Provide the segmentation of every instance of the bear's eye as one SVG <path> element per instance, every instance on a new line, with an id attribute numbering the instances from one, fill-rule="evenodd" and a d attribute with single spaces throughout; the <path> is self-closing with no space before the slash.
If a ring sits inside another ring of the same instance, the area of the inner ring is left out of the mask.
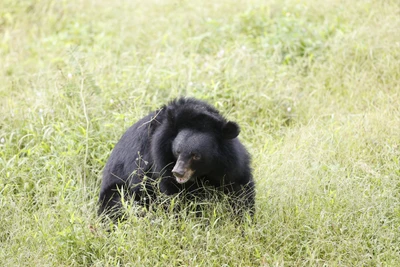
<path id="1" fill-rule="evenodd" d="M 200 160 L 201 159 L 201 155 L 196 153 L 197 154 L 193 154 L 192 157 L 193 160 Z"/>

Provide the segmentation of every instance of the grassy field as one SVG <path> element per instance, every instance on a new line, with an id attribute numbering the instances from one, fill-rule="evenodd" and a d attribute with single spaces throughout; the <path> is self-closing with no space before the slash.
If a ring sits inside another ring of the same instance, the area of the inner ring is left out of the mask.
<path id="1" fill-rule="evenodd" d="M 0 266 L 400 266 L 400 9 L 398 1 L 296 0 L 245 1 L 99 0 L 27 0 L 23 1 L 1 0 L 0 5 Z M 96 215 L 97 202 L 102 170 L 113 147 L 127 127 L 149 112 L 177 96 L 192 96 L 208 101 L 241 126 L 240 138 L 252 154 L 252 166 L 257 185 L 256 214 L 253 222 L 239 226 L 230 221 L 224 212 L 214 212 L 208 220 L 189 217 L 178 220 L 167 214 L 151 214 L 146 217 L 133 216 L 117 226 L 102 225 Z"/>

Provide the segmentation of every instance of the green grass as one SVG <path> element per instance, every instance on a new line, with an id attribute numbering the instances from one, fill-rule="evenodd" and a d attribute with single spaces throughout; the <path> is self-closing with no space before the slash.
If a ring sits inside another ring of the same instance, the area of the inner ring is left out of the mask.
<path id="1" fill-rule="evenodd" d="M 111 1 L 1 0 L 0 8 L 0 266 L 400 266 L 400 8 L 397 1 L 296 1 L 174 1 L 170 0 L 150 1 L 118 0 Z M 144 217 L 132 216 L 111 231 L 95 215 L 102 170 L 113 146 L 125 130 L 139 118 L 173 98 L 181 95 L 197 97 L 214 105 L 230 119 L 238 122 L 242 129 L 240 137 L 252 154 L 257 193 L 255 220 L 239 227 L 218 210 L 206 221 L 189 216 L 178 220 L 167 214 L 157 213 Z"/>

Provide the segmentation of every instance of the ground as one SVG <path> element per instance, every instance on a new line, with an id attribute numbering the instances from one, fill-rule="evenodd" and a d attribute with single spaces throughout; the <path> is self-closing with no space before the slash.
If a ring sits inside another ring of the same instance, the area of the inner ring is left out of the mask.
<path id="1" fill-rule="evenodd" d="M 78 1 L 32 0 L 22 1 L 2 0 L 0 7 L 0 266 L 119 266 L 321 266 L 400 266 L 400 134 L 400 21 L 398 1 L 317 1 L 313 0 L 261 1 L 185 1 L 84 0 Z M 168 215 L 138 217 L 132 216 L 112 231 L 107 231 L 95 215 L 102 170 L 112 148 L 126 129 L 134 122 L 170 99 L 181 95 L 196 97 L 215 105 L 230 120 L 237 121 L 241 127 L 240 139 L 252 155 L 257 194 L 255 222 L 238 227 L 219 212 L 212 213 L 210 221 L 189 217 L 178 222 Z"/>

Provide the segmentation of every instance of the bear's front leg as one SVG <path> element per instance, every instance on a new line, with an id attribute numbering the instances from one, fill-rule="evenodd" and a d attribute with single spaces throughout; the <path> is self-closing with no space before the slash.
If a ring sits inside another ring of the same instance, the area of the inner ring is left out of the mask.
<path id="1" fill-rule="evenodd" d="M 160 179 L 159 184 L 159 191 L 163 194 L 169 196 L 174 195 L 180 192 L 181 191 L 181 187 L 174 179 L 171 172 L 171 175 L 165 175 Z"/>
<path id="2" fill-rule="evenodd" d="M 252 217 L 254 217 L 255 209 L 255 196 L 254 183 L 250 182 L 244 185 L 240 184 L 233 184 L 230 188 L 228 195 L 230 196 L 229 201 L 230 205 L 235 216 L 242 218 L 247 213 Z"/>

